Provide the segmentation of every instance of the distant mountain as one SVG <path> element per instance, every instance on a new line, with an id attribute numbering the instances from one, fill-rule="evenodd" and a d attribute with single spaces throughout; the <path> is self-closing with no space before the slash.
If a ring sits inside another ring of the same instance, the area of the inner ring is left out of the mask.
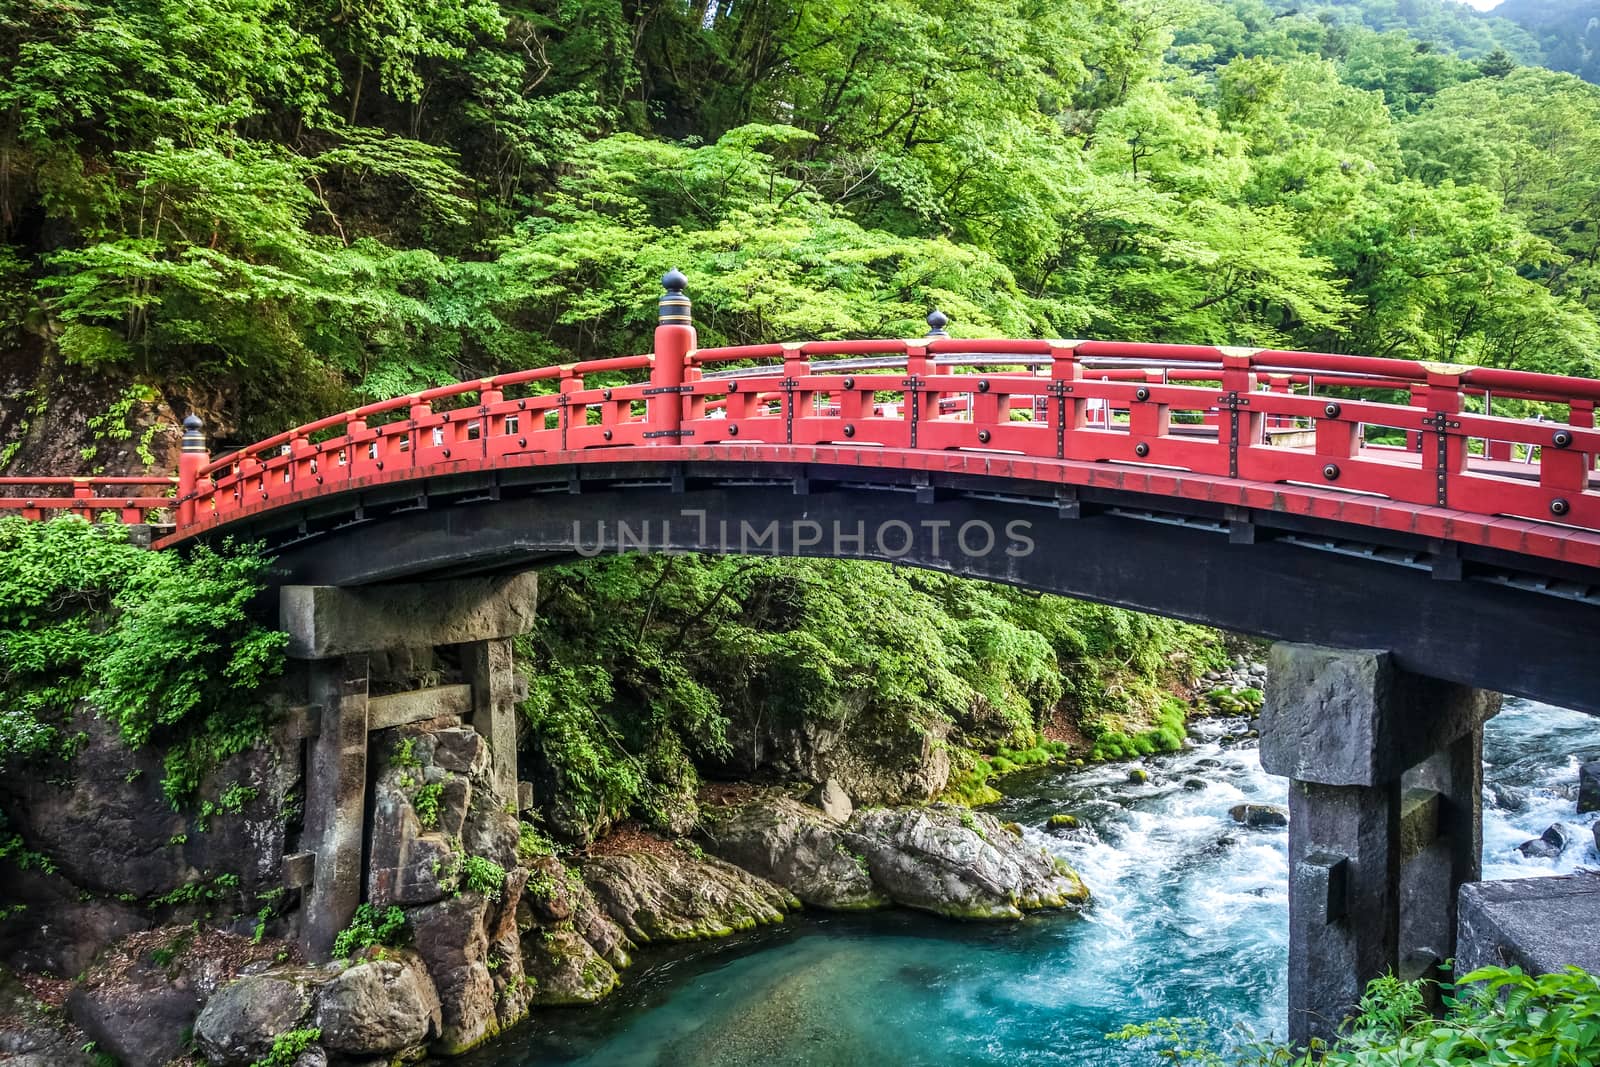
<path id="1" fill-rule="evenodd" d="M 1474 61 L 1500 49 L 1522 64 L 1539 64 L 1543 56 L 1534 35 L 1512 21 L 1497 17 L 1501 11 L 1480 12 L 1456 0 L 1267 0 L 1274 9 L 1285 13 L 1294 12 L 1341 23 L 1362 25 L 1379 32 L 1401 30 L 1428 44 Z M 1600 0 L 1592 0 L 1591 6 L 1600 6 Z"/>
<path id="2" fill-rule="evenodd" d="M 1488 14 L 1494 17 L 1510 20 L 1525 29 L 1538 40 L 1544 64 L 1550 68 L 1575 73 L 1591 83 L 1600 83 L 1600 0 L 1505 0 Z"/>

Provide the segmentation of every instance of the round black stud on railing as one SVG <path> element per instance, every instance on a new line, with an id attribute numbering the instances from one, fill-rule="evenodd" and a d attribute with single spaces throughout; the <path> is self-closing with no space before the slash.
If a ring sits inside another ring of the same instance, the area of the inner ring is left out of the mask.
<path id="1" fill-rule="evenodd" d="M 727 429 L 727 432 L 730 437 L 737 436 L 739 431 L 739 428 L 737 424 L 730 424 Z"/>
<path id="2" fill-rule="evenodd" d="M 1550 510 L 1554 515 L 1561 516 L 1566 515 L 1570 510 L 1570 504 L 1565 498 L 1555 498 L 1550 505 Z"/>
<path id="3" fill-rule="evenodd" d="M 843 430 L 844 434 L 847 438 L 855 436 L 855 426 L 847 424 Z"/>
<path id="4" fill-rule="evenodd" d="M 692 312 L 691 303 L 685 292 L 688 280 L 680 270 L 672 269 L 661 278 L 664 291 L 658 303 L 658 321 L 660 325 L 692 325 Z"/>
<path id="5" fill-rule="evenodd" d="M 985 429 L 986 430 L 980 430 L 977 435 L 980 443 L 987 444 L 991 438 L 991 432 Z"/>
<path id="6" fill-rule="evenodd" d="M 1340 474 L 1340 469 L 1338 465 L 1333 463 L 1327 463 L 1322 470 L 1323 477 L 1331 482 L 1337 480 Z"/>
<path id="7" fill-rule="evenodd" d="M 1342 411 L 1341 404 L 1336 403 L 1328 403 L 1324 408 L 1325 415 L 1329 418 L 1338 418 Z"/>
<path id="8" fill-rule="evenodd" d="M 990 382 L 986 379 L 981 379 L 978 383 L 978 391 L 981 393 L 987 393 L 990 389 Z"/>
<path id="9" fill-rule="evenodd" d="M 1149 400 L 1150 395 L 1149 388 L 1141 387 L 1136 390 L 1135 396 L 1136 400 L 1141 402 Z"/>
<path id="10" fill-rule="evenodd" d="M 731 381 L 728 385 L 728 393 L 734 393 L 738 391 L 738 381 Z"/>
<path id="11" fill-rule="evenodd" d="M 1570 446 L 1573 441 L 1573 434 L 1568 430 L 1563 429 L 1555 432 L 1552 437 L 1552 442 L 1555 447 L 1564 449 Z"/>
<path id="12" fill-rule="evenodd" d="M 603 399 L 608 401 L 612 399 L 612 391 L 609 387 L 603 390 Z"/>
<path id="13" fill-rule="evenodd" d="M 855 385 L 855 380 L 853 376 L 848 376 L 843 379 L 842 385 L 846 390 L 854 389 Z"/>
<path id="14" fill-rule="evenodd" d="M 603 430 L 603 439 L 609 441 L 613 439 L 613 432 L 610 428 Z"/>
<path id="15" fill-rule="evenodd" d="M 950 319 L 942 312 L 936 309 L 928 314 L 926 321 L 929 328 L 928 338 L 945 338 L 949 336 L 946 328 Z"/>
<path id="16" fill-rule="evenodd" d="M 1149 454 L 1149 445 L 1145 442 L 1139 442 L 1135 448 L 1136 455 L 1142 458 Z"/>

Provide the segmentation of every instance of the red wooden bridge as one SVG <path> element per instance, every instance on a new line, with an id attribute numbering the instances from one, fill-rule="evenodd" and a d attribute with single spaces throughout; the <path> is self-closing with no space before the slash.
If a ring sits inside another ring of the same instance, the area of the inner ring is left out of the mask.
<path id="1" fill-rule="evenodd" d="M 1099 542 L 1047 529 L 1045 563 L 962 561 L 872 550 L 833 552 L 928 565 L 1292 639 L 1397 649 L 1434 673 L 1600 710 L 1586 678 L 1552 689 L 1531 683 L 1539 663 L 1499 673 L 1422 661 L 1424 643 L 1502 659 L 1545 651 L 1578 621 L 1524 603 L 1496 608 L 1481 600 L 1486 585 L 1564 602 L 1563 610 L 1600 609 L 1600 495 L 1590 485 L 1600 442 L 1594 419 L 1600 381 L 1358 356 L 1130 341 L 952 339 L 935 311 L 927 338 L 697 348 L 682 274 L 668 274 L 654 352 L 522 371 L 430 390 L 329 416 L 213 459 L 191 418 L 176 479 L 5 479 L 0 508 L 36 518 L 62 512 L 156 519 L 158 549 L 225 532 L 266 539 L 288 580 L 348 584 L 529 566 L 580 549 L 582 521 L 599 522 L 596 544 L 617 544 L 605 521 L 667 519 L 687 504 L 708 503 L 715 515 L 807 521 L 834 508 L 810 488 L 900 490 L 892 504 L 838 501 L 839 516 L 884 521 L 957 500 L 974 517 L 1020 514 L 1114 519 Z M 1411 645 L 1361 624 L 1325 625 L 1374 611 L 1377 594 L 1440 616 Z M 1339 571 L 1332 555 L 1435 579 L 1478 579 L 1473 595 L 1372 583 L 1363 571 Z M 1131 520 L 1174 528 L 1156 555 L 1130 542 Z M 670 548 L 729 551 L 701 525 L 696 539 L 674 532 Z M 1301 555 L 1215 555 L 1221 545 L 1270 543 Z M 758 551 L 828 555 L 825 548 L 779 538 Z M 1236 588 L 1194 573 L 1225 564 Z M 1274 604 L 1246 591 L 1242 583 L 1275 586 Z M 1322 553 L 1308 570 L 1304 550 Z"/>

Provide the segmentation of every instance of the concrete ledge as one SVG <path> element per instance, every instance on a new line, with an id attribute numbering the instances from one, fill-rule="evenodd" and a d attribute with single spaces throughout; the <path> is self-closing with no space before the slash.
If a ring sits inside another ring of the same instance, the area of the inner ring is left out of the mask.
<path id="1" fill-rule="evenodd" d="M 368 731 L 409 724 L 448 715 L 466 717 L 473 709 L 473 687 L 467 684 L 457 684 L 371 698 L 368 702 Z"/>
<path id="2" fill-rule="evenodd" d="M 283 585 L 280 598 L 280 628 L 289 634 L 288 656 L 300 659 L 317 659 L 403 647 L 458 644 L 511 637 L 527 632 L 534 626 L 537 595 L 537 574 L 529 572 L 508 578 L 484 578 L 352 588 Z"/>
<path id="3" fill-rule="evenodd" d="M 1456 971 L 1458 977 L 1484 965 L 1517 966 L 1532 974 L 1553 973 L 1573 964 L 1593 973 L 1600 973 L 1600 941 L 1590 935 L 1600 924 L 1600 872 L 1565 876 L 1468 883 L 1462 886 L 1459 897 L 1459 926 Z"/>

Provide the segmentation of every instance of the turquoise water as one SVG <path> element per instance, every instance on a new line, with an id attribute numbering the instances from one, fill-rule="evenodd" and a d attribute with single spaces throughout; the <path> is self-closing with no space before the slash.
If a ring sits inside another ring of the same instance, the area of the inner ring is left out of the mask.
<path id="1" fill-rule="evenodd" d="M 1284 803 L 1285 782 L 1262 773 L 1254 748 L 1223 743 L 1221 723 L 1209 723 L 1184 753 L 1147 761 L 1151 782 L 1129 783 L 1126 764 L 1007 781 L 1008 798 L 990 810 L 1077 866 L 1095 893 L 1095 908 L 1081 915 L 1042 915 L 1016 925 L 959 924 L 901 911 L 861 916 L 803 915 L 774 928 L 707 946 L 644 951 L 619 993 L 597 1008 L 538 1011 L 526 1025 L 472 1056 L 469 1067 L 530 1067 L 547 1064 L 674 1067 L 966 1064 L 1145 1065 L 1153 1057 L 1103 1036 L 1126 1023 L 1188 1015 L 1267 1037 L 1283 1029 L 1287 951 L 1286 831 L 1242 829 L 1226 813 L 1238 802 Z M 1600 756 L 1600 720 L 1517 701 L 1491 725 L 1487 745 L 1490 782 L 1512 789 L 1511 811 L 1486 805 L 1485 871 L 1491 878 L 1546 874 L 1597 861 L 1587 833 L 1557 861 L 1525 861 L 1513 848 L 1557 820 L 1581 827 L 1594 819 L 1572 815 L 1577 758 Z M 1085 829 L 1060 836 L 1042 829 L 1050 814 L 1076 813 Z"/>

